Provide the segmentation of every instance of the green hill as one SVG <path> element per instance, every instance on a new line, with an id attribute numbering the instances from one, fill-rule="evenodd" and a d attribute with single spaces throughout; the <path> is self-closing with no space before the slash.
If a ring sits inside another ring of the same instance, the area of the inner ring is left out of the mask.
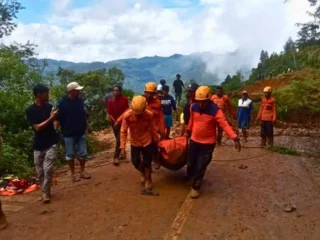
<path id="1" fill-rule="evenodd" d="M 220 83 L 227 74 L 234 73 L 238 70 L 242 71 L 244 75 L 248 76 L 250 67 L 248 64 L 239 64 L 238 58 L 243 54 L 239 52 L 228 53 L 221 55 L 205 52 L 207 53 L 196 53 L 189 55 L 184 55 L 176 54 L 169 57 L 161 57 L 157 56 L 151 57 L 125 59 L 106 62 L 77 63 L 65 61 L 61 61 L 50 59 L 40 59 L 38 60 L 41 66 L 45 60 L 48 65 L 44 70 L 44 74 L 53 73 L 57 72 L 59 67 L 75 71 L 77 73 L 83 73 L 104 68 L 108 69 L 115 66 L 123 71 L 125 75 L 125 87 L 136 91 L 140 91 L 145 83 L 151 81 L 158 81 L 163 78 L 165 78 L 170 86 L 177 73 L 181 74 L 184 81 L 189 81 L 190 79 L 194 79 L 202 84 L 211 84 L 209 85 Z"/>

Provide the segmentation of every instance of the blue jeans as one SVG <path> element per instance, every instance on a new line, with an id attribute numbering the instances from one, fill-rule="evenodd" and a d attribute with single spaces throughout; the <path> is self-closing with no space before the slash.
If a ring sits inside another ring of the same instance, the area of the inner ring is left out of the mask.
<path id="1" fill-rule="evenodd" d="M 172 114 L 168 115 L 164 115 L 165 123 L 165 127 L 172 127 L 173 117 L 172 119 Z"/>
<path id="2" fill-rule="evenodd" d="M 65 144 L 66 160 L 71 160 L 75 159 L 76 155 L 76 153 L 80 160 L 85 160 L 87 156 L 87 151 L 86 136 L 85 134 L 79 137 L 66 137 L 64 138 Z"/>

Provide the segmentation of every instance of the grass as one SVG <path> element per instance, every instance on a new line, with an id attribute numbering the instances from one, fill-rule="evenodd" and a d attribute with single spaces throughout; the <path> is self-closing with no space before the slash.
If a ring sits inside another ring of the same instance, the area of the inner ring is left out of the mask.
<path id="1" fill-rule="evenodd" d="M 270 146 L 266 148 L 268 149 L 266 150 L 270 150 L 269 151 L 281 154 L 283 154 L 295 156 L 299 156 L 302 154 L 294 148 L 291 147 L 287 148 L 289 147 L 275 146 Z"/>

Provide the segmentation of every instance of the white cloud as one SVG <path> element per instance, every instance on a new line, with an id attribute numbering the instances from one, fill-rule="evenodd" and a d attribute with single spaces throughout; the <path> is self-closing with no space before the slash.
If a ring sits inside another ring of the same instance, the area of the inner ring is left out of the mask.
<path id="1" fill-rule="evenodd" d="M 71 4 L 72 2 L 72 0 L 52 0 L 51 3 L 55 10 L 59 12 L 66 10 Z"/>
<path id="2" fill-rule="evenodd" d="M 246 59 L 241 60 L 252 64 L 262 48 L 270 51 L 280 51 L 288 36 L 295 37 L 297 29 L 294 23 L 307 20 L 304 12 L 308 9 L 308 1 L 294 0 L 286 4 L 278 0 L 201 0 L 202 7 L 196 12 L 190 5 L 192 1 L 184 0 L 177 0 L 180 6 L 188 6 L 184 8 L 162 8 L 158 5 L 152 5 L 147 1 L 119 0 L 115 1 L 101 0 L 89 7 L 70 9 L 72 0 L 55 0 L 51 3 L 56 7 L 47 17 L 47 23 L 20 24 L 16 31 L 9 37 L 4 40 L 5 42 L 16 41 L 20 42 L 33 41 L 39 46 L 37 50 L 40 57 L 68 60 L 77 62 L 82 61 L 108 61 L 113 59 L 159 55 L 167 56 L 176 53 L 187 54 L 195 52 L 210 51 L 221 53 L 232 51 L 240 48 L 242 52 L 246 52 Z"/>

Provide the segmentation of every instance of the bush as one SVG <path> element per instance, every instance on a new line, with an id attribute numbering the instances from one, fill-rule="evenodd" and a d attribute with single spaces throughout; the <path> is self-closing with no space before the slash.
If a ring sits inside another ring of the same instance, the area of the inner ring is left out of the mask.
<path id="1" fill-rule="evenodd" d="M 287 120 L 295 115 L 299 116 L 303 119 L 307 120 L 305 114 L 320 114 L 320 81 L 316 78 L 311 78 L 311 77 L 301 81 L 294 81 L 289 85 L 275 90 L 274 95 L 277 101 L 278 111 L 279 119 Z"/>

